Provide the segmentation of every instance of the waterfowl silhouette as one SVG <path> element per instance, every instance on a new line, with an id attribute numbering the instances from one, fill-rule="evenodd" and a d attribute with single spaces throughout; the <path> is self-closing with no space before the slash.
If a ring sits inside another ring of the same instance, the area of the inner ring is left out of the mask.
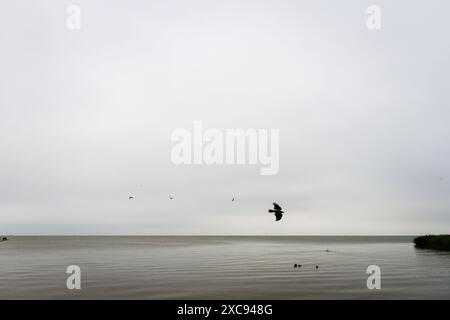
<path id="1" fill-rule="evenodd" d="M 128 200 L 129 198 L 129 200 L 134 199 L 134 196 L 129 196 Z"/>
<path id="2" fill-rule="evenodd" d="M 275 202 L 273 203 L 274 209 L 269 209 L 268 212 L 270 213 L 274 213 L 275 217 L 276 217 L 276 221 L 282 220 L 281 219 L 282 217 L 284 212 L 280 206 Z"/>

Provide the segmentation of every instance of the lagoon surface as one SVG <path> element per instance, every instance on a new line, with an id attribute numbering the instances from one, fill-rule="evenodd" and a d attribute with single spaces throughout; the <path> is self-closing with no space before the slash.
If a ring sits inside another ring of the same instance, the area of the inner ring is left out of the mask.
<path id="1" fill-rule="evenodd" d="M 287 237 L 269 236 L 250 237 L 230 236 L 129 236 L 107 237 L 103 236 L 81 237 L 13 237 L 8 241 L 0 242 L 0 299 L 7 299 L 450 299 L 450 253 L 415 248 L 412 242 L 413 237 L 383 237 L 291 236 Z M 69 265 L 78 265 L 81 270 L 81 290 L 68 290 L 66 286 L 66 270 Z M 381 270 L 381 290 L 368 290 L 366 283 L 369 276 L 366 272 L 368 265 L 378 265 Z M 301 264 L 302 268 L 294 268 L 294 264 Z"/>

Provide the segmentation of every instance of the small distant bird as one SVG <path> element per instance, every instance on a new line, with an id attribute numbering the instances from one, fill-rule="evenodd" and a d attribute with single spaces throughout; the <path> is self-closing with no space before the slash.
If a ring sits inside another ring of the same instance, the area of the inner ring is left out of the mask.
<path id="1" fill-rule="evenodd" d="M 297 264 L 294 264 L 294 268 L 297 268 Z"/>
<path id="2" fill-rule="evenodd" d="M 232 202 L 234 202 L 235 198 L 232 198 Z"/>
<path id="3" fill-rule="evenodd" d="M 270 213 L 274 213 L 275 217 L 276 217 L 276 221 L 282 220 L 281 219 L 282 217 L 284 212 L 280 206 L 275 202 L 273 203 L 274 209 L 269 209 L 268 212 Z"/>
<path id="4" fill-rule="evenodd" d="M 129 199 L 130 200 L 135 198 L 133 196 L 129 196 L 128 200 Z"/>
<path id="5" fill-rule="evenodd" d="M 300 264 L 297 266 L 300 268 L 303 266 Z"/>
<path id="6" fill-rule="evenodd" d="M 316 264 L 315 269 L 318 270 L 319 266 L 317 265 Z"/>
<path id="7" fill-rule="evenodd" d="M 171 200 L 175 199 L 173 197 L 169 195 L 169 199 Z"/>

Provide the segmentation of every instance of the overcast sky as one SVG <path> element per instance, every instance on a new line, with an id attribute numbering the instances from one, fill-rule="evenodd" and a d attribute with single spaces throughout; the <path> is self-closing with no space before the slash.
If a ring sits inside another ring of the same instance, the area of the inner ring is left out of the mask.
<path id="1" fill-rule="evenodd" d="M 32 1 L 2 1 L 0 13 L 0 234 L 7 234 L 330 234 L 412 234 L 450 232 L 450 3 L 446 1 L 391 1 L 212 0 Z M 236 128 L 280 129 L 280 168 L 278 175 L 262 176 L 256 165 L 176 165 L 171 162 L 172 132 L 179 127 L 191 130 L 195 120 L 201 120 L 204 127 L 222 130 Z M 366 8 L 375 3 L 382 9 L 381 30 L 368 30 Z M 66 7 L 72 3 L 81 7 L 81 30 L 68 30 Z M 274 200 L 287 211 L 282 221 L 276 222 L 267 212 Z"/>

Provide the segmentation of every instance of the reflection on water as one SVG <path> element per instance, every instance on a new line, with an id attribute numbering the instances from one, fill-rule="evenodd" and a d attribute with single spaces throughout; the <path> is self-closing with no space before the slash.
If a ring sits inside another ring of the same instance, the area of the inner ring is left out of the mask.
<path id="1" fill-rule="evenodd" d="M 450 299 L 450 253 L 414 249 L 411 237 L 209 237 L 14 237 L 9 241 L 0 243 L 0 298 L 5 299 L 53 299 L 111 299 L 311 299 Z M 66 267 L 73 264 L 81 266 L 82 278 L 82 290 L 67 290 L 66 285 Z M 366 284 L 367 277 L 366 270 L 369 265 L 378 265 L 381 269 L 381 290 L 368 290 Z M 301 268 L 293 268 L 294 263 L 301 264 Z"/>

